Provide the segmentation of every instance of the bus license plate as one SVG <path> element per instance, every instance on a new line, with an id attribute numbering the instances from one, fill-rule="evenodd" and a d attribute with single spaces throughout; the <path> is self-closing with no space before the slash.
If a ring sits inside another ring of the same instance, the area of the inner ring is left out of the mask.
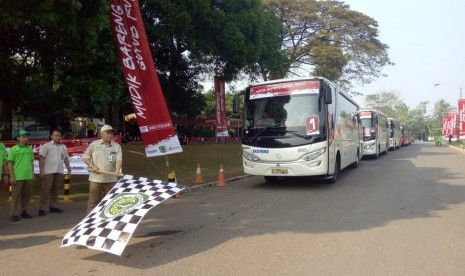
<path id="1" fill-rule="evenodd" d="M 272 168 L 272 174 L 280 174 L 278 175 L 288 174 L 288 169 L 282 168 Z"/>

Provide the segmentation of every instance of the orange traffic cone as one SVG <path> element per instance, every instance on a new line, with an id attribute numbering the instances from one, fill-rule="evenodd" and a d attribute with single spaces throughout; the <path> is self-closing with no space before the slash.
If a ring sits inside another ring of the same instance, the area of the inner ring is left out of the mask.
<path id="1" fill-rule="evenodd" d="M 220 187 L 224 187 L 226 185 L 225 181 L 225 177 L 223 168 L 223 164 L 220 164 L 220 168 L 218 178 L 218 186 Z"/>
<path id="2" fill-rule="evenodd" d="M 176 178 L 175 172 L 173 170 L 172 172 L 168 174 L 168 182 L 177 183 Z M 179 193 L 175 194 L 174 198 L 183 198 L 183 195 Z"/>
<path id="3" fill-rule="evenodd" d="M 204 183 L 204 181 L 202 177 L 200 166 L 199 162 L 198 164 L 195 177 L 194 182 L 196 184 L 200 184 Z"/>

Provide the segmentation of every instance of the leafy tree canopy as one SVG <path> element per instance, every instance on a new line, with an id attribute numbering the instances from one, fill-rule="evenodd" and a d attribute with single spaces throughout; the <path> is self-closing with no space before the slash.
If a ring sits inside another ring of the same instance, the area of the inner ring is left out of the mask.
<path id="1" fill-rule="evenodd" d="M 276 13 L 284 27 L 282 35 L 282 46 L 287 56 L 287 62 L 286 73 L 300 75 L 302 69 L 309 68 L 311 74 L 320 75 L 344 85 L 354 81 L 362 83 L 368 83 L 379 77 L 383 66 L 392 64 L 387 53 L 388 46 L 378 40 L 378 24 L 376 20 L 359 12 L 351 10 L 349 5 L 339 1 L 293 0 L 264 0 L 265 5 Z"/>

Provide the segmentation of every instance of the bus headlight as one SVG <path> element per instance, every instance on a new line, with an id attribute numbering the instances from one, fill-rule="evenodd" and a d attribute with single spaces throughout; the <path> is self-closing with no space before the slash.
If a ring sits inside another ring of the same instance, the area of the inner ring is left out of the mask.
<path id="1" fill-rule="evenodd" d="M 374 140 L 372 141 L 366 142 L 364 143 L 364 147 L 365 149 L 369 149 L 369 148 L 374 146 L 375 145 L 375 141 Z"/>
<path id="2" fill-rule="evenodd" d="M 260 160 L 257 156 L 251 153 L 244 151 L 243 152 L 243 156 L 248 160 L 254 162 L 259 162 Z"/>
<path id="3" fill-rule="evenodd" d="M 304 155 L 301 159 L 306 161 L 310 161 L 315 159 L 321 155 L 325 152 L 326 148 L 321 148 L 321 149 L 311 152 L 308 154 Z"/>

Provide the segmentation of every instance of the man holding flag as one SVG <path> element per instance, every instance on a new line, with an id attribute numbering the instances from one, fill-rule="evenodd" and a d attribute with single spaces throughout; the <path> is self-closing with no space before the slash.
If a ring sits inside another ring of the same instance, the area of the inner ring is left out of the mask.
<path id="1" fill-rule="evenodd" d="M 88 166 L 89 172 L 89 197 L 87 211 L 89 213 L 96 207 L 106 194 L 110 191 L 117 180 L 117 176 L 121 175 L 122 159 L 122 149 L 120 145 L 113 140 L 114 130 L 110 125 L 104 125 L 100 131 L 101 137 L 102 138 L 91 143 L 84 153 L 83 158 L 84 163 Z"/>

